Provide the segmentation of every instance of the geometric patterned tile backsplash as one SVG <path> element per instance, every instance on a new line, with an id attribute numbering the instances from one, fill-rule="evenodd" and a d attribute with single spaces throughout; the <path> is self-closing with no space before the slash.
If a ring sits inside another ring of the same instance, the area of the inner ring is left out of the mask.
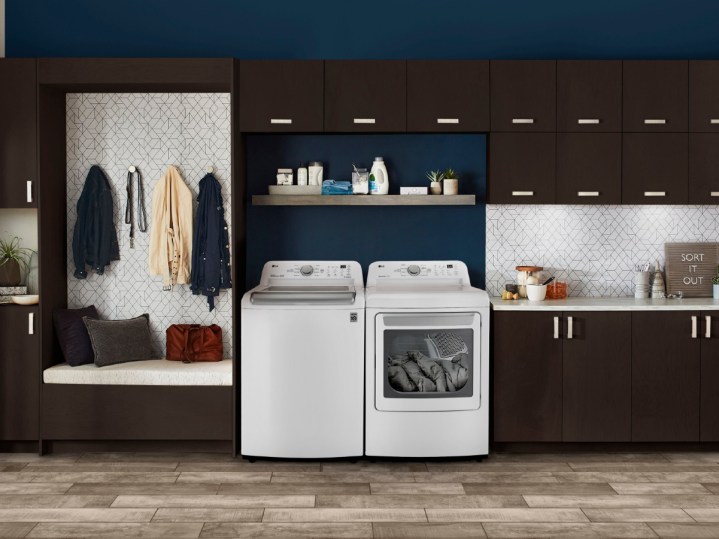
<path id="1" fill-rule="evenodd" d="M 177 285 L 172 292 L 163 292 L 161 277 L 150 277 L 148 269 L 148 234 L 135 230 L 135 248 L 129 248 L 129 226 L 124 223 L 126 177 L 128 166 L 135 165 L 142 172 L 149 231 L 153 225 L 151 218 L 152 193 L 157 182 L 169 165 L 177 166 L 191 191 L 197 196 L 200 181 L 209 165 L 213 166 L 223 194 L 226 218 L 230 227 L 230 136 L 231 132 L 230 95 L 226 93 L 147 94 L 84 93 L 66 95 L 67 166 L 68 302 L 71 309 L 94 304 L 103 319 L 123 319 L 149 312 L 154 357 L 165 357 L 165 329 L 173 323 L 217 324 L 222 328 L 225 358 L 232 358 L 232 296 L 229 290 L 222 290 L 213 311 L 209 313 L 205 296 L 192 296 L 188 285 Z M 72 236 L 76 218 L 76 206 L 88 171 L 95 163 L 103 168 L 113 188 L 114 217 L 120 248 L 120 260 L 112 263 L 101 276 L 89 269 L 87 279 L 80 280 L 73 278 Z"/>
<path id="2" fill-rule="evenodd" d="M 664 242 L 719 242 L 719 206 L 622 206 L 526 205 L 487 205 L 486 218 L 486 289 L 491 296 L 500 296 L 505 284 L 516 281 L 515 266 L 525 264 L 544 266 L 546 275 L 555 275 L 558 280 L 567 282 L 569 296 L 633 296 L 633 267 L 640 263 L 659 261 L 664 268 Z"/>

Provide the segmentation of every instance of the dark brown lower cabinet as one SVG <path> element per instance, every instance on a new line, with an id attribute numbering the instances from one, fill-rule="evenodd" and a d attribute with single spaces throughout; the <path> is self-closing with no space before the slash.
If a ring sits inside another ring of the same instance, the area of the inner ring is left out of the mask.
<path id="1" fill-rule="evenodd" d="M 699 322 L 700 313 L 696 311 L 676 311 L 672 312 L 633 312 L 632 318 L 632 441 L 651 442 L 679 442 L 698 441 L 700 437 L 700 396 L 701 346 Z"/>
<path id="2" fill-rule="evenodd" d="M 688 133 L 624 133 L 623 138 L 622 165 L 622 204 L 686 204 L 688 200 Z"/>
<path id="3" fill-rule="evenodd" d="M 558 204 L 620 204 L 622 188 L 621 178 L 622 170 L 622 133 L 557 133 L 556 191 Z"/>
<path id="4" fill-rule="evenodd" d="M 38 440 L 40 364 L 39 353 L 38 306 L 27 307 L 12 305 L 0 305 L 0 441 L 29 441 Z"/>
<path id="5" fill-rule="evenodd" d="M 618 442 L 631 440 L 631 312 L 564 312 L 565 336 L 563 340 L 563 442 Z"/>
<path id="6" fill-rule="evenodd" d="M 719 442 L 719 312 L 701 312 L 701 416 L 700 439 L 704 442 Z"/>
<path id="7" fill-rule="evenodd" d="M 494 313 L 494 345 L 493 364 L 494 386 L 493 394 L 494 442 L 557 442 L 562 440 L 562 340 L 554 334 L 555 321 L 559 325 L 561 313 L 545 312 L 508 312 L 500 311 Z"/>

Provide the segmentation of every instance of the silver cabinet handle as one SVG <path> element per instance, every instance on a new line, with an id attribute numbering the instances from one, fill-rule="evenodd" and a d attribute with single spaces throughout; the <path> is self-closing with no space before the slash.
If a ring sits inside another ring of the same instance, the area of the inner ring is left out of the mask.
<path id="1" fill-rule="evenodd" d="M 437 124 L 459 124 L 460 122 L 458 118 L 437 118 Z"/>
<path id="2" fill-rule="evenodd" d="M 709 339 L 711 338 L 712 330 L 711 331 L 712 318 L 710 315 L 706 315 L 708 316 L 705 316 L 706 325 L 705 334 L 705 338 Z"/>
<path id="3" fill-rule="evenodd" d="M 293 120 L 291 119 L 271 118 L 270 121 L 271 124 L 283 124 L 287 125 L 288 124 L 292 124 Z"/>
<path id="4" fill-rule="evenodd" d="M 32 203 L 33 201 L 32 184 L 34 183 L 31 181 L 27 181 L 26 184 L 26 200 L 28 203 Z"/>
<path id="5" fill-rule="evenodd" d="M 376 122 L 374 118 L 354 118 L 353 121 L 354 124 L 375 124 Z"/>
<path id="6" fill-rule="evenodd" d="M 597 197 L 601 194 L 597 191 L 578 191 L 576 196 L 583 197 Z"/>
<path id="7" fill-rule="evenodd" d="M 553 321 L 554 323 L 554 327 L 553 338 L 555 339 L 559 339 L 559 317 L 555 316 Z"/>
<path id="8" fill-rule="evenodd" d="M 573 317 L 569 316 L 568 319 L 568 324 L 567 339 L 573 339 Z"/>
<path id="9" fill-rule="evenodd" d="M 710 194 L 711 197 L 719 197 L 719 191 L 711 191 Z"/>
<path id="10" fill-rule="evenodd" d="M 666 119 L 661 118 L 659 119 L 644 119 L 644 124 L 647 125 L 663 125 L 667 123 Z"/>
<path id="11" fill-rule="evenodd" d="M 719 124 L 719 119 L 712 118 L 711 120 L 710 118 L 710 124 L 715 125 L 715 124 Z"/>
<path id="12" fill-rule="evenodd" d="M 600 123 L 600 120 L 597 118 L 581 118 L 576 121 L 580 125 L 595 125 Z"/>
<path id="13" fill-rule="evenodd" d="M 645 197 L 664 197 L 666 196 L 666 192 L 664 191 L 645 191 L 644 194 Z"/>
<path id="14" fill-rule="evenodd" d="M 692 326 L 691 337 L 695 340 L 698 336 L 698 318 L 697 316 L 693 316 L 691 318 Z"/>
<path id="15" fill-rule="evenodd" d="M 531 118 L 513 118 L 512 121 L 513 124 L 534 124 L 535 119 Z"/>
<path id="16" fill-rule="evenodd" d="M 532 191 L 512 191 L 512 196 L 519 197 L 530 197 L 534 196 L 534 192 Z"/>
<path id="17" fill-rule="evenodd" d="M 28 334 L 30 335 L 34 335 L 34 313 L 32 312 L 28 314 Z"/>

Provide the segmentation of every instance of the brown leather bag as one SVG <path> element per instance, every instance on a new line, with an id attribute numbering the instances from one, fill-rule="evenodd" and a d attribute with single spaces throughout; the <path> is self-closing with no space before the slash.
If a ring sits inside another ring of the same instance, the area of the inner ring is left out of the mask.
<path id="1" fill-rule="evenodd" d="M 217 325 L 203 326 L 196 324 L 173 324 L 166 330 L 167 360 L 188 362 L 198 362 L 221 361 L 223 357 L 222 329 Z"/>

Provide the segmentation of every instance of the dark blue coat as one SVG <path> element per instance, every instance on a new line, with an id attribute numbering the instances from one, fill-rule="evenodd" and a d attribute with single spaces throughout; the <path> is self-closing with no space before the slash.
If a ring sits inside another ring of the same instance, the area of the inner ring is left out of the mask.
<path id="1" fill-rule="evenodd" d="M 197 213 L 195 221 L 192 251 L 192 265 L 191 288 L 193 294 L 197 295 L 201 294 L 207 297 L 210 312 L 214 309 L 214 298 L 219 295 L 219 290 L 231 288 L 229 241 L 228 227 L 225 221 L 221 187 L 218 181 L 213 174 L 207 174 L 200 182 Z"/>

